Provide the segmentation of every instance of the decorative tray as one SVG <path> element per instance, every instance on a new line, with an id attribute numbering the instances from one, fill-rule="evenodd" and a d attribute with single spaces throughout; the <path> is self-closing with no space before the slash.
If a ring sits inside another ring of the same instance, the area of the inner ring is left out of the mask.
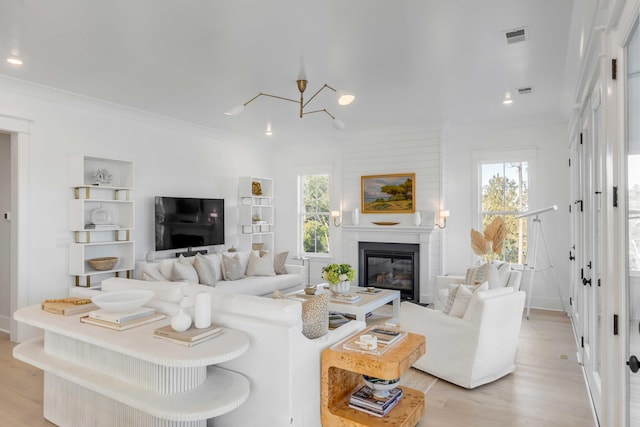
<path id="1" fill-rule="evenodd" d="M 399 222 L 392 222 L 380 221 L 376 221 L 371 223 L 382 226 L 391 226 L 399 224 Z"/>
<path id="2" fill-rule="evenodd" d="M 341 346 L 347 350 L 365 354 L 377 355 L 377 356 L 381 355 L 399 341 L 406 337 L 407 333 L 396 329 L 392 331 L 387 329 L 384 325 L 375 325 L 364 330 L 334 345 L 335 348 Z M 367 350 L 360 347 L 358 342 L 361 335 L 365 335 L 366 334 L 372 334 L 378 336 L 378 344 L 376 349 Z M 388 338 L 384 337 L 389 334 Z"/>

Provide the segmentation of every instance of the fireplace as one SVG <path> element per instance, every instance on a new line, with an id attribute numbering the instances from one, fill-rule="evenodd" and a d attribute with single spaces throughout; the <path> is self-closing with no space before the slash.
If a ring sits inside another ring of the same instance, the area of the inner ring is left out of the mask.
<path id="1" fill-rule="evenodd" d="M 401 292 L 401 299 L 419 301 L 420 270 L 419 265 L 420 245 L 407 243 L 363 242 L 359 242 L 358 276 L 360 286 L 372 286 L 378 288 L 397 290 Z"/>

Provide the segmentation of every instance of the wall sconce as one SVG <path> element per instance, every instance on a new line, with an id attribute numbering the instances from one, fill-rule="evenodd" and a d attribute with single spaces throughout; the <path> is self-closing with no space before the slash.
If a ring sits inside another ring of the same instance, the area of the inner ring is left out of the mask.
<path id="1" fill-rule="evenodd" d="M 441 224 L 438 222 L 435 223 L 435 226 L 441 229 L 447 228 L 446 227 L 447 217 L 448 217 L 450 213 L 449 210 L 441 210 L 439 215 L 443 223 L 443 225 L 439 225 Z"/>
<path id="2" fill-rule="evenodd" d="M 333 218 L 334 226 L 336 227 L 340 227 L 341 225 L 341 221 L 337 219 L 340 217 L 340 212 L 338 211 L 331 211 L 331 217 Z"/>

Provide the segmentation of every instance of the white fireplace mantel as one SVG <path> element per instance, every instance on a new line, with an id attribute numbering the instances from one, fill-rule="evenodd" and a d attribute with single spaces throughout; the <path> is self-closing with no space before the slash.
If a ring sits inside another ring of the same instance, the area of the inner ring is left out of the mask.
<path id="1" fill-rule="evenodd" d="M 419 287 L 420 303 L 432 302 L 432 287 L 429 282 L 430 262 L 430 254 L 429 252 L 431 235 L 433 230 L 433 226 L 408 226 L 396 225 L 392 226 L 348 225 L 343 225 L 343 252 L 346 262 L 358 269 L 359 259 L 359 242 L 405 243 L 418 244 L 420 249 L 419 260 L 419 272 L 420 282 Z"/>

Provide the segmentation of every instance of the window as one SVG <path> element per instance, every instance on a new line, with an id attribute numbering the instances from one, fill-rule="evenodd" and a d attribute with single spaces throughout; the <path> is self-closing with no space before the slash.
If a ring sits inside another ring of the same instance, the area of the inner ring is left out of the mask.
<path id="1" fill-rule="evenodd" d="M 518 213 L 528 211 L 529 171 L 529 162 L 525 161 L 495 162 L 484 160 L 479 163 L 480 173 L 480 210 L 482 229 L 492 222 L 496 216 L 502 216 L 505 222 L 507 232 L 501 256 L 504 261 L 521 264 L 525 262 L 527 243 L 527 218 L 517 218 Z"/>
<path id="2" fill-rule="evenodd" d="M 329 233 L 329 222 L 330 218 L 329 203 L 330 199 L 329 188 L 329 174 L 323 173 L 318 174 L 299 175 L 299 192 L 300 208 L 299 231 L 301 252 L 305 254 L 330 254 Z"/>

